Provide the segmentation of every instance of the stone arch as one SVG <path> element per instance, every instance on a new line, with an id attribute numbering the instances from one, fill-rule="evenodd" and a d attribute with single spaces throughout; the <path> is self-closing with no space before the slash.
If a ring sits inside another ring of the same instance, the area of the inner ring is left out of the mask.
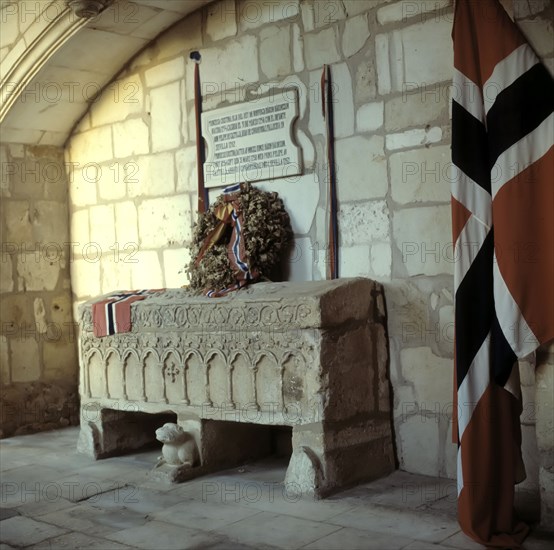
<path id="1" fill-rule="evenodd" d="M 283 397 L 283 403 L 285 407 L 300 407 L 306 394 L 306 389 L 307 364 L 303 354 L 299 351 L 289 351 L 284 356 L 282 360 L 283 376 L 282 381 Z"/>
<path id="2" fill-rule="evenodd" d="M 198 351 L 190 349 L 184 354 L 185 378 L 186 392 L 185 399 L 188 404 L 199 406 L 206 402 L 206 395 L 205 374 L 204 359 Z"/>
<path id="3" fill-rule="evenodd" d="M 133 401 L 139 401 L 144 399 L 144 387 L 143 372 L 139 354 L 135 349 L 127 349 L 123 354 L 123 362 L 124 384 L 125 399 Z"/>
<path id="4" fill-rule="evenodd" d="M 104 364 L 104 358 L 101 352 L 95 348 L 85 354 L 83 364 L 83 382 L 85 395 L 98 398 L 103 397 L 106 384 Z"/>
<path id="5" fill-rule="evenodd" d="M 205 362 L 207 371 L 209 393 L 208 394 L 208 402 L 219 408 L 228 404 L 231 400 L 230 375 L 227 358 L 221 350 L 215 349 L 207 353 Z"/>
<path id="6" fill-rule="evenodd" d="M 283 405 L 282 400 L 282 379 L 281 372 L 282 368 L 276 356 L 271 351 L 264 351 L 257 354 L 253 362 L 256 375 L 256 401 L 260 410 L 281 410 Z"/>
<path id="7" fill-rule="evenodd" d="M 4 76 L 0 85 L 0 122 L 3 132 L 3 141 L 8 142 L 63 146 L 78 121 L 82 118 L 101 90 L 108 86 L 120 69 L 160 33 L 174 23 L 214 0 L 188 0 L 182 3 L 157 3 L 147 0 L 134 0 L 135 10 L 133 16 L 118 12 L 117 2 L 111 5 L 92 21 L 77 17 L 63 0 L 50 0 L 43 2 L 22 0 L 4 7 L 2 33 L 11 37 L 5 45 L 10 48 L 0 61 L 1 72 Z M 84 93 L 84 87 L 77 87 L 77 97 L 65 91 L 46 109 L 37 102 L 21 101 L 24 93 L 33 93 L 38 89 L 40 98 L 45 82 L 67 82 L 71 71 L 78 73 L 80 82 L 95 82 L 96 93 Z M 18 28 L 23 8 L 30 23 L 23 29 Z M 125 32 L 121 32 L 117 24 L 126 21 Z M 137 30 L 148 22 L 148 33 Z"/>
<path id="8" fill-rule="evenodd" d="M 105 357 L 106 385 L 106 397 L 111 398 L 124 398 L 124 365 L 119 350 L 109 347 L 106 352 Z"/>
<path id="9" fill-rule="evenodd" d="M 229 361 L 231 381 L 231 401 L 235 408 L 240 409 L 244 409 L 248 406 L 256 403 L 255 390 L 255 378 L 252 366 L 252 361 L 247 352 L 242 351 L 235 351 L 231 356 Z"/>
<path id="10" fill-rule="evenodd" d="M 153 402 L 165 402 L 165 396 L 163 380 L 162 363 L 159 355 L 155 349 L 148 348 L 142 353 L 142 358 L 144 377 L 144 384 L 146 401 Z"/>

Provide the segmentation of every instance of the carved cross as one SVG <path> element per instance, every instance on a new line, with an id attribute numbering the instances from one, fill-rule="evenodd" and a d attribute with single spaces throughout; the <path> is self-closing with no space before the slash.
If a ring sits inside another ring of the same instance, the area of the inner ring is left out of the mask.
<path id="1" fill-rule="evenodd" d="M 166 374 L 171 378 L 171 382 L 175 384 L 176 378 L 180 373 L 180 369 L 176 364 L 174 361 L 171 361 L 166 368 Z"/>

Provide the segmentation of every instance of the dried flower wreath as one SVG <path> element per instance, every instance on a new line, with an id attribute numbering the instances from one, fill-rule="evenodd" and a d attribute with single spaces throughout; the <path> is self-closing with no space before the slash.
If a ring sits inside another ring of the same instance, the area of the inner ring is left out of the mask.
<path id="1" fill-rule="evenodd" d="M 190 281 L 190 286 L 193 291 L 219 295 L 260 279 L 274 280 L 280 276 L 280 268 L 283 260 L 289 253 L 293 238 L 290 219 L 277 193 L 261 191 L 249 183 L 243 183 L 220 195 L 205 213 L 200 213 L 194 228 L 191 250 L 192 259 L 187 270 Z"/>

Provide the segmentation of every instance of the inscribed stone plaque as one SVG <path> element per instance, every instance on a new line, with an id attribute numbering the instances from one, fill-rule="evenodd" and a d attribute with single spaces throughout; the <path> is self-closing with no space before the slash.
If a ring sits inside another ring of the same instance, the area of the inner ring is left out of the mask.
<path id="1" fill-rule="evenodd" d="M 202 113 L 202 130 L 207 149 L 204 167 L 205 187 L 225 186 L 240 182 L 266 180 L 301 174 L 301 158 L 299 148 L 292 140 L 292 124 L 298 116 L 298 91 L 294 89 L 273 91 L 271 96 Z"/>

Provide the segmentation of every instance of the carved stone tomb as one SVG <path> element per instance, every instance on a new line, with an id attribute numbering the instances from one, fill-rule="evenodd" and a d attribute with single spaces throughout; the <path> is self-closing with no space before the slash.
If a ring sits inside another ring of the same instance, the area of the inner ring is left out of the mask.
<path id="1" fill-rule="evenodd" d="M 370 280 L 359 278 L 297 283 L 261 283 L 223 298 L 192 297 L 180 288 L 163 291 L 131 306 L 132 332 L 97 338 L 92 335 L 91 301 L 80 306 L 80 365 L 81 431 L 78 449 L 98 459 L 139 448 L 153 439 L 155 430 L 164 423 L 154 414 L 171 413 L 177 417 L 179 436 L 196 444 L 187 456 L 186 467 L 168 477 L 175 482 L 267 455 L 270 451 L 267 426 L 292 426 L 292 452 L 285 479 L 288 491 L 314 493 L 318 498 L 355 483 L 374 479 L 394 470 L 391 429 L 385 313 L 382 286 Z M 179 451 L 165 446 L 164 456 L 177 456 Z"/>

